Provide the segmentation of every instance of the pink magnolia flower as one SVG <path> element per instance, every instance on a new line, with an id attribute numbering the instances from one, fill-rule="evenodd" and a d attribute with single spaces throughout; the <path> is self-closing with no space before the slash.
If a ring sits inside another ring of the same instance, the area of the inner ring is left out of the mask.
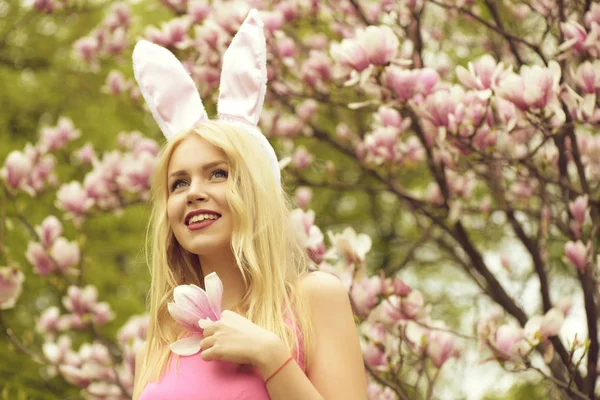
<path id="1" fill-rule="evenodd" d="M 99 43 L 97 38 L 90 36 L 79 39 L 75 42 L 74 46 L 76 55 L 85 62 L 89 63 L 95 59 L 98 53 L 99 49 Z"/>
<path id="2" fill-rule="evenodd" d="M 285 23 L 285 17 L 280 11 L 276 10 L 274 11 L 264 11 L 260 12 L 260 18 L 263 23 L 267 31 L 274 32 L 282 29 Z"/>
<path id="3" fill-rule="evenodd" d="M 397 400 L 397 395 L 393 391 L 393 390 L 388 387 L 383 387 L 379 384 L 375 382 L 370 381 L 367 388 L 368 400 Z"/>
<path id="4" fill-rule="evenodd" d="M 573 201 L 569 203 L 569 209 L 574 218 L 579 224 L 583 224 L 585 220 L 586 216 L 588 212 L 588 195 L 584 195 L 578 197 Z"/>
<path id="5" fill-rule="evenodd" d="M 313 157 L 304 146 L 299 146 L 293 154 L 292 157 L 291 163 L 293 167 L 300 170 L 308 167 L 313 161 Z"/>
<path id="6" fill-rule="evenodd" d="M 365 137 L 363 150 L 366 152 L 366 162 L 372 162 L 379 165 L 393 163 L 398 161 L 400 157 L 398 142 L 398 130 L 393 127 L 379 127 Z"/>
<path id="7" fill-rule="evenodd" d="M 72 342 L 70 337 L 66 335 L 61 335 L 56 342 L 52 341 L 46 341 L 42 346 L 42 351 L 49 363 L 54 365 L 66 362 L 69 357 L 73 355 L 71 351 Z"/>
<path id="8" fill-rule="evenodd" d="M 358 41 L 362 43 L 366 51 L 369 62 L 374 65 L 385 65 L 397 57 L 399 45 L 399 41 L 396 35 L 389 26 L 375 26 L 371 25 L 364 30 L 359 30 L 356 36 Z"/>
<path id="9" fill-rule="evenodd" d="M 580 64 L 577 69 L 574 75 L 574 80 L 578 87 L 580 87 L 585 94 L 596 94 L 600 95 L 600 60 L 594 60 L 594 62 L 586 61 Z"/>
<path id="10" fill-rule="evenodd" d="M 59 330 L 59 323 L 60 311 L 58 307 L 52 306 L 43 311 L 36 325 L 36 331 L 40 333 L 48 333 L 52 334 Z"/>
<path id="11" fill-rule="evenodd" d="M 332 77 L 332 67 L 330 58 L 323 51 L 315 50 L 310 50 L 308 58 L 301 67 L 301 74 L 303 81 L 312 86 L 314 86 L 320 83 L 328 82 Z"/>
<path id="12" fill-rule="evenodd" d="M 315 100 L 311 99 L 307 99 L 300 104 L 296 108 L 296 113 L 301 120 L 306 121 L 310 120 L 316 112 L 318 108 L 318 104 Z"/>
<path id="13" fill-rule="evenodd" d="M 92 144 L 87 142 L 84 146 L 77 150 L 74 153 L 77 160 L 84 164 L 92 164 L 93 161 L 97 160 L 97 156 L 96 155 Z"/>
<path id="14" fill-rule="evenodd" d="M 112 70 L 107 77 L 104 88 L 104 91 L 112 95 L 118 95 L 124 92 L 128 89 L 128 84 L 122 72 L 117 70 Z"/>
<path id="15" fill-rule="evenodd" d="M 110 321 L 115 317 L 110 306 L 107 302 L 100 302 L 95 304 L 91 310 L 92 314 L 92 322 L 96 325 L 103 325 Z"/>
<path id="16" fill-rule="evenodd" d="M 137 315 L 129 318 L 129 319 L 119 330 L 117 334 L 118 339 L 121 344 L 124 344 L 138 339 L 143 341 L 146 340 L 147 332 L 149 324 L 149 319 L 148 315 Z"/>
<path id="17" fill-rule="evenodd" d="M 93 206 L 94 200 L 88 197 L 86 192 L 80 182 L 74 181 L 70 183 L 62 185 L 57 192 L 57 198 L 56 205 L 57 207 L 66 211 L 76 217 L 81 217 L 86 214 L 89 209 Z"/>
<path id="18" fill-rule="evenodd" d="M 456 354 L 456 347 L 454 337 L 450 332 L 434 329 L 428 330 L 427 339 L 427 344 L 426 353 L 433 363 L 436 368 L 441 368 L 446 361 L 454 355 Z M 446 328 L 443 324 L 438 328 Z"/>
<path id="19" fill-rule="evenodd" d="M 361 341 L 361 345 L 365 361 L 372 367 L 376 369 L 385 368 L 387 365 L 387 358 L 384 352 L 381 347 L 377 345 L 372 342 Z"/>
<path id="20" fill-rule="evenodd" d="M 42 244 L 35 242 L 29 242 L 28 247 L 26 253 L 26 258 L 33 266 L 35 272 L 41 276 L 45 276 L 56 269 L 54 263 L 47 252 L 44 248 Z"/>
<path id="21" fill-rule="evenodd" d="M 384 127 L 392 127 L 396 128 L 401 132 L 402 132 L 409 128 L 411 123 L 411 118 L 403 118 L 399 111 L 391 107 L 381 106 L 374 115 L 374 119 L 377 124 Z"/>
<path id="22" fill-rule="evenodd" d="M 10 187 L 15 189 L 20 187 L 25 181 L 33 166 L 33 160 L 22 152 L 16 151 L 11 151 L 8 155 L 5 161 L 4 167 L 0 172 L 2 177 Z"/>
<path id="23" fill-rule="evenodd" d="M 499 95 L 515 104 L 520 110 L 525 111 L 532 109 L 542 109 L 549 105 L 556 97 L 559 90 L 559 86 L 561 74 L 560 66 L 554 61 L 550 61 L 548 68 L 541 67 L 536 65 L 532 66 L 525 65 L 521 67 L 520 74 L 511 73 L 499 82 L 498 91 Z"/>
<path id="24" fill-rule="evenodd" d="M 69 142 L 81 136 L 81 132 L 75 128 L 71 120 L 61 116 L 56 127 L 48 127 L 43 129 L 41 133 L 41 142 L 45 151 L 53 151 L 61 149 Z"/>
<path id="25" fill-rule="evenodd" d="M 586 267 L 588 248 L 580 241 L 574 242 L 570 241 L 565 244 L 565 254 L 568 260 L 582 273 L 585 271 L 585 265 Z"/>
<path id="26" fill-rule="evenodd" d="M 493 342 L 495 352 L 497 357 L 502 360 L 507 360 L 514 357 L 522 356 L 524 355 L 522 345 L 522 341 L 525 336 L 524 330 L 518 327 L 512 325 L 504 324 L 497 329 Z"/>
<path id="27" fill-rule="evenodd" d="M 364 262 L 367 253 L 370 251 L 372 244 L 371 238 L 366 234 L 357 234 L 352 227 L 348 227 L 340 234 L 333 234 L 331 231 L 327 232 L 332 247 L 326 255 L 326 258 L 341 258 L 345 260 L 347 264 L 360 263 Z"/>
<path id="28" fill-rule="evenodd" d="M 331 57 L 341 65 L 350 69 L 360 72 L 366 69 L 370 64 L 369 55 L 367 51 L 359 41 L 354 38 L 347 38 L 338 43 L 332 43 L 330 50 Z"/>
<path id="29" fill-rule="evenodd" d="M 93 311 L 97 303 L 97 297 L 98 295 L 96 287 L 92 285 L 88 285 L 82 289 L 82 288 L 72 285 L 67 289 L 67 296 L 63 297 L 63 304 L 67 310 L 75 314 L 81 315 Z"/>
<path id="30" fill-rule="evenodd" d="M 277 39 L 277 53 L 280 57 L 287 58 L 294 57 L 296 54 L 296 45 L 293 39 L 287 36 Z"/>
<path id="31" fill-rule="evenodd" d="M 361 280 L 357 282 L 355 281 L 350 294 L 356 308 L 357 313 L 364 316 L 368 315 L 369 312 L 377 303 L 382 290 L 382 284 L 380 276 L 375 275 Z"/>
<path id="32" fill-rule="evenodd" d="M 586 47 L 585 43 L 587 38 L 587 33 L 584 27 L 575 21 L 571 20 L 560 24 L 561 31 L 562 31 L 566 42 L 561 45 L 561 49 L 571 48 L 580 53 L 585 51 Z"/>
<path id="33" fill-rule="evenodd" d="M 51 13 L 53 12 L 56 6 L 54 0 L 35 0 L 33 5 L 35 9 L 42 12 Z"/>
<path id="34" fill-rule="evenodd" d="M 309 205 L 312 199 L 312 189 L 309 187 L 299 187 L 295 192 L 295 202 L 297 206 L 298 207 L 304 209 Z"/>
<path id="35" fill-rule="evenodd" d="M 592 4 L 589 10 L 585 15 L 584 18 L 585 26 L 591 29 L 594 23 L 600 25 L 600 4 L 596 3 L 595 3 L 593 4 Z"/>
<path id="36" fill-rule="evenodd" d="M 222 298 L 223 286 L 217 274 L 214 272 L 204 278 L 205 290 L 193 284 L 187 285 L 180 285 L 175 288 L 173 293 L 174 302 L 168 302 L 168 311 L 175 320 L 191 334 L 191 336 L 181 339 L 171 344 L 170 347 L 173 353 L 184 356 L 196 354 L 201 349 L 200 344 L 203 330 L 201 327 L 202 321 L 207 319 L 213 321 L 220 319 L 222 311 Z"/>
<path id="37" fill-rule="evenodd" d="M 202 22 L 210 13 L 211 9 L 209 4 L 204 0 L 189 0 L 187 7 L 187 14 L 192 18 L 192 22 L 196 24 Z"/>
<path id="38" fill-rule="evenodd" d="M 129 27 L 131 20 L 131 14 L 129 6 L 124 2 L 117 2 L 112 5 L 111 11 L 113 15 L 120 26 L 127 28 Z"/>
<path id="39" fill-rule="evenodd" d="M 57 238 L 62 235 L 63 231 L 63 227 L 60 221 L 54 216 L 47 216 L 44 220 L 40 226 L 36 226 L 35 230 L 39 237 L 45 249 L 49 249 Z"/>
<path id="40" fill-rule="evenodd" d="M 62 271 L 67 271 L 71 267 L 75 266 L 79 262 L 80 256 L 80 250 L 78 244 L 75 242 L 71 242 L 67 241 L 64 237 L 58 237 L 53 243 L 50 250 L 50 254 L 52 258 L 56 263 L 58 268 Z"/>
<path id="41" fill-rule="evenodd" d="M 545 341 L 547 338 L 558 335 L 565 319 L 564 313 L 558 308 L 554 307 L 547 312 L 544 316 L 534 316 L 527 322 L 524 329 L 530 341 L 535 344 Z"/>
<path id="42" fill-rule="evenodd" d="M 393 90 L 399 100 L 405 102 L 411 99 L 416 93 L 418 78 L 418 72 L 415 70 L 409 70 L 401 68 L 397 66 L 391 66 L 386 69 L 384 76 L 384 80 L 385 86 Z"/>
<path id="43" fill-rule="evenodd" d="M 313 210 L 305 211 L 301 209 L 296 209 L 290 212 L 290 220 L 295 232 L 297 232 L 301 245 L 308 250 L 317 250 L 322 243 L 324 238 L 323 234 L 318 226 L 314 225 L 315 214 Z"/>
<path id="44" fill-rule="evenodd" d="M 12 267 L 2 267 L 0 270 L 0 311 L 14 307 L 15 304 L 22 291 L 22 285 L 25 278 L 23 274 L 19 269 Z"/>
<path id="45" fill-rule="evenodd" d="M 490 55 L 486 54 L 476 60 L 478 61 L 468 63 L 468 70 L 461 66 L 456 67 L 456 74 L 461 83 L 467 87 L 476 90 L 482 90 L 491 89 L 494 85 L 498 83 L 498 79 L 503 70 L 503 63 L 496 63 L 496 60 Z"/>

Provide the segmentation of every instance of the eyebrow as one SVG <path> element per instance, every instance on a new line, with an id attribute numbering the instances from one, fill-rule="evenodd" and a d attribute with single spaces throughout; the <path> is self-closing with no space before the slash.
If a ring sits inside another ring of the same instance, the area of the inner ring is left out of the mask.
<path id="1" fill-rule="evenodd" d="M 221 164 L 227 164 L 227 162 L 223 160 L 218 160 L 203 165 L 201 170 L 205 171 Z M 179 170 L 174 172 L 169 175 L 169 178 L 174 177 L 187 175 L 187 172 L 184 170 Z"/>

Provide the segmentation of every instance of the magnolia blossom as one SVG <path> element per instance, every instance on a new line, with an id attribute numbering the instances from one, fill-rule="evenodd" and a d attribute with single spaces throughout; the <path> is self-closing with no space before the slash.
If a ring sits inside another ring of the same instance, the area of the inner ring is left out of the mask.
<path id="1" fill-rule="evenodd" d="M 485 54 L 474 62 L 468 62 L 468 70 L 461 66 L 456 67 L 456 75 L 462 84 L 471 89 L 480 90 L 492 89 L 494 85 L 498 83 L 500 75 L 503 70 L 503 64 L 496 61 L 492 56 Z"/>
<path id="2" fill-rule="evenodd" d="M 313 196 L 312 189 L 309 187 L 299 187 L 295 192 L 295 202 L 298 207 L 304 209 L 309 205 L 312 199 L 312 194 Z"/>
<path id="3" fill-rule="evenodd" d="M 426 353 L 433 363 L 436 368 L 441 368 L 446 361 L 454 355 L 456 354 L 456 347 L 454 337 L 454 335 L 449 332 L 444 330 L 446 326 L 442 323 L 434 324 L 437 329 L 430 329 L 427 334 L 427 344 Z"/>
<path id="4" fill-rule="evenodd" d="M 49 127 L 42 129 L 41 136 L 41 141 L 42 145 L 46 151 L 54 151 L 62 148 L 71 141 L 80 137 L 81 132 L 75 128 L 72 122 L 69 118 L 61 117 L 56 127 Z"/>
<path id="5" fill-rule="evenodd" d="M 323 234 L 318 226 L 315 225 L 315 212 L 312 210 L 305 211 L 299 208 L 298 208 L 290 212 L 290 219 L 295 232 L 297 232 L 301 244 L 305 249 L 315 251 L 319 250 L 323 245 Z"/>
<path id="6" fill-rule="evenodd" d="M 580 241 L 574 242 L 570 241 L 565 244 L 565 254 L 567 259 L 571 263 L 576 267 L 578 271 L 582 273 L 584 272 L 587 261 L 588 250 L 585 244 Z"/>
<path id="7" fill-rule="evenodd" d="M 29 242 L 26 253 L 26 259 L 31 263 L 34 268 L 34 271 L 41 276 L 45 276 L 56 269 L 55 265 L 53 261 L 50 257 L 47 251 L 42 244 L 35 242 Z"/>
<path id="8" fill-rule="evenodd" d="M 94 200 L 88 197 L 80 182 L 74 181 L 70 183 L 62 185 L 57 192 L 57 197 L 56 206 L 68 212 L 75 217 L 81 217 L 86 214 L 88 210 L 94 205 Z"/>
<path id="9" fill-rule="evenodd" d="M 58 237 L 62 235 L 63 231 L 63 227 L 61 222 L 54 216 L 49 216 L 44 219 L 41 225 L 35 227 L 35 230 L 39 237 L 41 242 L 46 249 L 50 248 L 54 242 Z"/>
<path id="10" fill-rule="evenodd" d="M 600 95 L 600 60 L 594 60 L 594 62 L 586 61 L 580 64 L 577 68 L 573 77 L 576 84 L 582 90 L 584 94 Z"/>
<path id="11" fill-rule="evenodd" d="M 59 323 L 60 311 L 58 307 L 52 306 L 43 311 L 36 325 L 36 331 L 42 333 L 47 333 L 51 334 L 56 332 L 59 328 Z"/>
<path id="12" fill-rule="evenodd" d="M 209 5 L 206 1 L 202 0 L 189 0 L 187 7 L 187 13 L 192 19 L 193 23 L 197 24 L 203 21 L 209 14 L 211 10 Z"/>
<path id="13" fill-rule="evenodd" d="M 305 147 L 299 146 L 293 154 L 291 162 L 293 167 L 300 170 L 308 167 L 313 161 L 313 157 L 308 151 Z"/>
<path id="14" fill-rule="evenodd" d="M 8 155 L 5 161 L 4 167 L 0 172 L 1 177 L 5 180 L 9 187 L 14 188 L 19 188 L 24 182 L 33 166 L 32 160 L 24 153 L 17 151 L 11 151 Z"/>
<path id="15" fill-rule="evenodd" d="M 381 127 L 376 129 L 365 137 L 363 150 L 366 152 L 366 161 L 375 163 L 379 165 L 393 163 L 399 161 L 400 157 L 398 138 L 398 130 L 393 127 Z"/>
<path id="16" fill-rule="evenodd" d="M 65 271 L 78 263 L 80 258 L 80 254 L 79 245 L 75 242 L 71 242 L 67 241 L 64 237 L 59 237 L 54 241 L 50 250 L 50 254 L 53 259 L 60 270 Z"/>
<path id="17" fill-rule="evenodd" d="M 223 286 L 217 274 L 214 272 L 205 277 L 204 282 L 205 290 L 193 284 L 187 285 L 180 285 L 175 288 L 173 294 L 174 298 L 174 302 L 167 302 L 168 310 L 172 317 L 184 328 L 192 335 L 179 340 L 171 344 L 170 347 L 173 353 L 184 356 L 196 354 L 201 349 L 200 344 L 203 330 L 201 327 L 202 321 L 207 319 L 213 321 L 220 319 L 222 311 L 222 298 Z"/>
<path id="18" fill-rule="evenodd" d="M 386 26 L 368 26 L 365 30 L 361 29 L 357 30 L 355 38 L 344 39 L 341 43 L 333 43 L 331 46 L 331 54 L 333 59 L 337 61 L 343 66 L 354 70 L 360 72 L 364 70 L 370 65 L 385 65 L 395 58 L 398 52 L 399 42 L 397 37 L 390 27 Z"/>
<path id="19" fill-rule="evenodd" d="M 498 91 L 499 95 L 515 104 L 520 110 L 525 111 L 532 109 L 542 109 L 549 105 L 555 99 L 559 89 L 561 74 L 560 66 L 554 61 L 550 61 L 548 68 L 537 66 L 522 66 L 519 75 L 512 73 L 507 75 L 498 85 Z"/>
<path id="20" fill-rule="evenodd" d="M 368 252 L 370 251 L 372 244 L 371 238 L 365 234 L 357 234 L 351 227 L 347 227 L 341 234 L 335 234 L 330 231 L 327 233 L 332 246 L 331 250 L 326 254 L 326 258 L 341 258 L 345 260 L 347 264 L 359 263 L 363 263 Z"/>
<path id="21" fill-rule="evenodd" d="M 574 218 L 579 224 L 583 224 L 585 220 L 586 216 L 588 212 L 588 195 L 584 195 L 578 197 L 573 201 L 569 203 L 569 209 Z"/>
<path id="22" fill-rule="evenodd" d="M 530 342 L 536 344 L 545 340 L 550 337 L 558 335 L 566 317 L 561 310 L 555 307 L 551 309 L 543 316 L 534 316 L 527 322 L 524 328 L 525 333 Z"/>
<path id="23" fill-rule="evenodd" d="M 104 91 L 112 95 L 118 95 L 124 92 L 128 89 L 128 84 L 122 72 L 116 70 L 112 70 L 107 77 L 104 88 Z"/>
<path id="24" fill-rule="evenodd" d="M 368 315 L 369 311 L 372 310 L 377 303 L 378 299 L 382 292 L 382 285 L 381 278 L 376 275 L 366 278 L 366 277 L 359 281 L 355 281 L 352 286 L 350 294 L 357 313 L 364 316 Z"/>
<path id="25" fill-rule="evenodd" d="M 22 291 L 22 285 L 25 278 L 23 274 L 19 269 L 12 267 L 2 267 L 0 270 L 0 310 L 8 309 L 14 307 L 15 304 Z"/>
<path id="26" fill-rule="evenodd" d="M 561 45 L 561 48 L 572 48 L 578 52 L 584 52 L 586 48 L 585 44 L 587 37 L 587 33 L 584 27 L 575 21 L 571 20 L 560 24 L 561 31 L 562 31 L 566 42 Z"/>
<path id="27" fill-rule="evenodd" d="M 492 348 L 496 355 L 501 360 L 507 360 L 516 357 L 524 356 L 526 353 L 527 347 L 523 340 L 525 333 L 523 329 L 512 325 L 505 324 L 498 328 L 492 341 L 493 348 Z"/>

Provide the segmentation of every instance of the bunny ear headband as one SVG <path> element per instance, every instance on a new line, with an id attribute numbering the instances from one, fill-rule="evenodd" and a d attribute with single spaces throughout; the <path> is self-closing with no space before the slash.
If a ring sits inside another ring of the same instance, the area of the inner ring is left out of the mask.
<path id="1" fill-rule="evenodd" d="M 275 152 L 266 138 L 257 127 L 263 105 L 266 89 L 267 74 L 266 67 L 266 44 L 263 28 L 256 9 L 252 9 L 241 26 L 223 57 L 218 104 L 218 119 L 223 120 L 242 128 L 257 140 L 271 164 L 277 180 L 280 184 L 280 174 L 278 161 Z M 169 50 L 155 44 L 142 40 L 136 44 L 133 53 L 133 64 L 134 74 L 143 96 L 166 139 L 171 140 L 175 135 L 191 129 L 199 123 L 209 120 L 194 82 L 183 66 Z"/>

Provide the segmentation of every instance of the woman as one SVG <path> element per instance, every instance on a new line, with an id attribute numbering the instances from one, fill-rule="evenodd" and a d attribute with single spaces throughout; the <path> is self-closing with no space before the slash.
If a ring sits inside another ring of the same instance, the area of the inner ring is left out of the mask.
<path id="1" fill-rule="evenodd" d="M 150 246 L 152 283 L 150 297 L 150 323 L 146 346 L 137 354 L 134 399 L 248 399 L 259 400 L 366 399 L 366 382 L 361 353 L 347 292 L 338 279 L 322 272 L 309 272 L 309 260 L 288 223 L 289 207 L 281 186 L 277 160 L 272 148 L 256 127 L 263 103 L 266 82 L 265 47 L 261 23 L 252 10 L 224 56 L 219 101 L 219 121 L 209 121 L 190 77 L 170 52 L 147 42 L 139 43 L 134 52 L 134 71 L 142 93 L 161 129 L 169 141 L 162 152 L 155 174 Z M 215 271 L 223 283 L 222 313 L 220 321 L 203 323 L 202 351 L 194 355 L 182 357 L 172 354 L 169 346 L 187 334 L 169 314 L 167 306 L 177 285 L 191 284 L 201 285 L 205 277 Z"/>

